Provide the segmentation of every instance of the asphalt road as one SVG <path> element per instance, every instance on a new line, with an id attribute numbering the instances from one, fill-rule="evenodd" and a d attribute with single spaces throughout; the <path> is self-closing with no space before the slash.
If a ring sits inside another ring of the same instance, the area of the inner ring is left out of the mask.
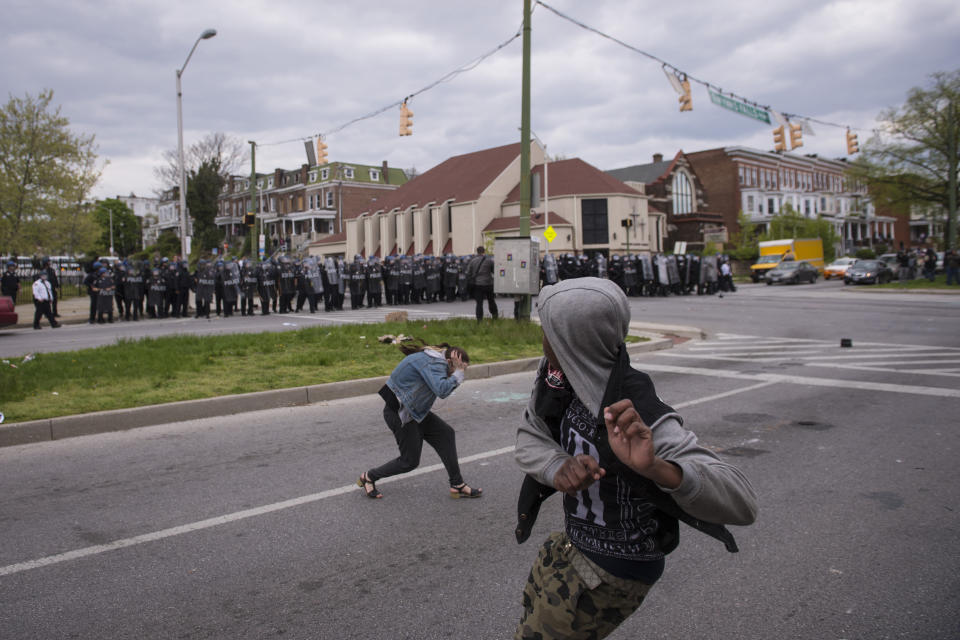
<path id="1" fill-rule="evenodd" d="M 322 638 L 336 639 L 509 638 L 519 616 L 521 590 L 541 539 L 562 525 L 559 499 L 548 502 L 529 542 L 518 546 L 512 537 L 519 473 L 511 460 L 516 420 L 531 387 L 529 373 L 468 382 L 436 410 L 457 429 L 464 477 L 486 491 L 481 500 L 449 500 L 437 456 L 427 448 L 420 471 L 381 484 L 384 500 L 366 500 L 352 483 L 360 472 L 396 454 L 375 396 L 0 449 L 0 636 L 6 638 Z M 611 638 L 952 639 L 960 635 L 960 530 L 957 413 L 960 408 L 960 356 L 953 299 L 874 299 L 821 286 L 800 288 L 746 287 L 729 297 L 633 301 L 634 317 L 661 302 L 658 320 L 709 326 L 712 338 L 637 357 L 634 365 L 652 373 L 660 397 L 677 408 L 702 441 L 745 470 L 759 492 L 762 510 L 755 526 L 733 529 L 742 551 L 729 555 L 718 543 L 688 528 L 647 602 Z M 930 304 L 931 323 L 917 322 L 916 304 Z M 847 332 L 854 348 L 840 349 L 837 337 Z"/>
<path id="2" fill-rule="evenodd" d="M 630 298 L 633 319 L 654 323 L 698 326 L 710 332 L 738 330 L 752 335 L 781 336 L 838 340 L 843 336 L 861 340 L 901 340 L 910 344 L 960 346 L 957 318 L 960 314 L 960 287 L 957 293 L 927 294 L 883 293 L 868 286 L 844 286 L 841 281 L 821 281 L 813 285 L 769 286 L 761 284 L 739 285 L 737 293 L 709 296 L 673 296 L 662 298 Z M 0 357 L 22 356 L 31 353 L 81 349 L 115 343 L 120 340 L 178 334 L 211 335 L 240 332 L 287 331 L 311 326 L 363 322 L 382 322 L 387 312 L 401 309 L 407 311 L 411 319 L 474 317 L 474 303 L 470 301 L 342 311 L 244 317 L 237 315 L 230 318 L 148 320 L 100 325 L 66 324 L 61 329 L 36 331 L 29 328 L 0 330 Z M 499 298 L 501 315 L 512 316 L 512 300 Z"/>

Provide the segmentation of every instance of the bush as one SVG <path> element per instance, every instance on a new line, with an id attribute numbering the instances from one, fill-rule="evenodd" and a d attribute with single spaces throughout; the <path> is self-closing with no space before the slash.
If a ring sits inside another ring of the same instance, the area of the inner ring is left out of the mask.
<path id="1" fill-rule="evenodd" d="M 858 259 L 875 259 L 877 254 L 876 255 L 875 251 L 869 248 L 859 248 L 856 252 L 854 257 Z"/>

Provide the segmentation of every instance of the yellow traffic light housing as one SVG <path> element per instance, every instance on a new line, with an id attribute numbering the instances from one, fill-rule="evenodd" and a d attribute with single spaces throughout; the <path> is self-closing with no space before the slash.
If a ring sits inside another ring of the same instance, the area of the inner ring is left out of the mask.
<path id="1" fill-rule="evenodd" d="M 680 82 L 682 88 L 682 92 L 678 99 L 680 105 L 679 110 L 681 112 L 692 110 L 692 100 L 689 80 L 685 79 Z"/>
<path id="2" fill-rule="evenodd" d="M 324 165 L 328 163 L 328 158 L 327 151 L 328 147 L 323 138 L 321 136 L 317 141 L 317 161 L 318 165 Z"/>
<path id="3" fill-rule="evenodd" d="M 243 217 L 243 224 L 249 227 L 255 226 L 255 214 L 252 212 L 246 212 Z"/>
<path id="4" fill-rule="evenodd" d="M 802 125 L 790 123 L 789 125 L 790 131 L 790 138 L 791 150 L 803 146 L 802 137 Z"/>
<path id="5" fill-rule="evenodd" d="M 407 106 L 406 100 L 401 104 L 401 116 L 399 130 L 399 136 L 407 136 L 412 135 L 412 120 L 414 113 Z"/>
<path id="6" fill-rule="evenodd" d="M 781 126 L 773 130 L 774 143 L 774 147 L 776 151 L 782 151 L 786 150 L 784 126 Z"/>
<path id="7" fill-rule="evenodd" d="M 852 132 L 848 129 L 846 134 L 847 146 L 847 154 L 851 155 L 855 154 L 859 152 L 858 135 Z"/>

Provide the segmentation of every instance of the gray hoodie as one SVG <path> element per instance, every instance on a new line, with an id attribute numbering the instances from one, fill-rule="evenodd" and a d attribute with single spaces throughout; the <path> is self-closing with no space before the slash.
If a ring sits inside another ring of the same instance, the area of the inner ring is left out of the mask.
<path id="1" fill-rule="evenodd" d="M 625 295 L 614 282 L 597 278 L 576 278 L 543 288 L 538 301 L 539 313 L 544 333 L 576 395 L 587 409 L 599 420 L 603 395 L 616 362 L 618 350 L 628 331 L 630 312 Z M 683 427 L 681 416 L 671 411 L 660 416 L 650 427 L 653 433 L 656 455 L 677 465 L 683 472 L 683 480 L 677 489 L 660 488 L 671 496 L 682 509 L 696 518 L 719 524 L 748 525 L 755 520 L 757 509 L 756 495 L 748 480 L 737 468 L 720 460 L 716 454 L 700 445 L 695 434 Z M 558 470 L 571 456 L 553 438 L 547 425 L 536 412 L 536 387 L 518 428 L 515 458 L 521 469 L 550 487 Z M 601 467 L 609 461 L 599 460 Z"/>

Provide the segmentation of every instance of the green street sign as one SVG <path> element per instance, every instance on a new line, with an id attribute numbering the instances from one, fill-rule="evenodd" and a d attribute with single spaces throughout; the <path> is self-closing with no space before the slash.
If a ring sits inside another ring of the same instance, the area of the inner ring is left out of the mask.
<path id="1" fill-rule="evenodd" d="M 766 110 L 758 108 L 732 98 L 727 97 L 708 89 L 711 101 L 714 104 L 721 107 L 767 124 L 771 123 L 769 114 Z"/>

